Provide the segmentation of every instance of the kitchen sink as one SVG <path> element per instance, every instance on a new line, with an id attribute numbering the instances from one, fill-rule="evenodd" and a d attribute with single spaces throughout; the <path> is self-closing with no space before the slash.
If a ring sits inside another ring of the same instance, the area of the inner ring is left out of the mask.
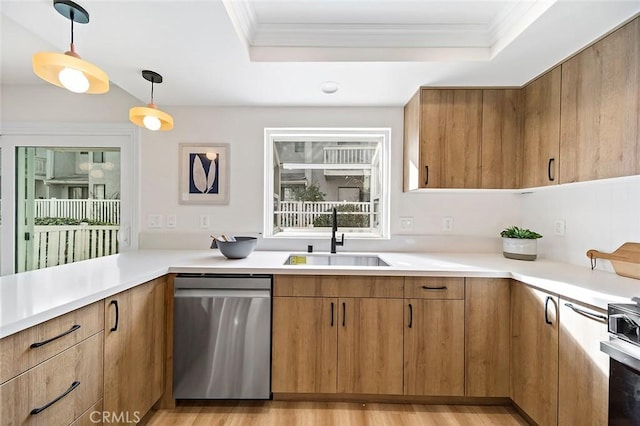
<path id="1" fill-rule="evenodd" d="M 303 253 L 299 254 L 291 254 L 284 263 L 286 265 L 316 265 L 339 266 L 351 266 L 366 267 L 389 266 L 389 264 L 376 255 L 361 255 L 339 254 L 326 254 Z"/>

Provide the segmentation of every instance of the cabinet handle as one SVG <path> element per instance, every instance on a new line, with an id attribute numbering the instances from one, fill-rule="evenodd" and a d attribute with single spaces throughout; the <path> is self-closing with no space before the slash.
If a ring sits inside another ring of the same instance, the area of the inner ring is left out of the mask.
<path id="1" fill-rule="evenodd" d="M 408 305 L 409 309 L 409 321 L 408 328 L 412 328 L 412 323 L 413 311 L 412 304 L 410 304 Z"/>
<path id="2" fill-rule="evenodd" d="M 331 302 L 331 321 L 330 326 L 333 327 L 334 325 L 334 304 L 335 303 Z"/>
<path id="3" fill-rule="evenodd" d="M 552 175 L 552 164 L 555 162 L 555 158 L 550 158 L 548 162 L 548 180 L 550 181 L 554 181 L 555 179 Z"/>
<path id="4" fill-rule="evenodd" d="M 345 327 L 346 311 L 346 304 L 344 301 L 342 304 L 342 326 Z"/>
<path id="5" fill-rule="evenodd" d="M 545 323 L 550 325 L 553 324 L 552 321 L 549 320 L 548 313 L 548 306 L 549 302 L 553 299 L 549 296 L 547 296 L 545 302 L 544 312 L 545 316 Z"/>
<path id="6" fill-rule="evenodd" d="M 595 320 L 599 322 L 607 323 L 607 316 L 600 314 L 592 312 L 587 311 L 576 307 L 572 304 L 570 303 L 565 303 L 565 306 L 573 310 L 573 311 L 590 319 Z"/>
<path id="7" fill-rule="evenodd" d="M 62 394 L 53 400 L 41 407 L 32 409 L 30 412 L 30 415 L 35 415 L 45 410 L 66 396 L 80 385 L 80 381 L 74 381 L 68 389 Z"/>
<path id="8" fill-rule="evenodd" d="M 118 301 L 116 300 L 112 300 L 110 303 L 110 305 L 114 305 L 115 307 L 115 325 L 109 330 L 112 331 L 117 331 L 118 327 L 119 319 L 119 310 Z"/>
<path id="9" fill-rule="evenodd" d="M 422 289 L 426 290 L 435 291 L 440 291 L 447 290 L 447 286 L 432 287 L 424 286 L 423 284 Z"/>
<path id="10" fill-rule="evenodd" d="M 427 165 L 425 165 L 425 186 L 428 186 L 429 178 L 429 166 Z"/>
<path id="11" fill-rule="evenodd" d="M 30 345 L 30 348 L 37 348 L 45 345 L 49 343 L 67 335 L 81 328 L 81 325 L 77 324 L 75 325 L 74 325 L 68 330 L 58 335 L 43 341 L 37 342 L 34 343 Z"/>

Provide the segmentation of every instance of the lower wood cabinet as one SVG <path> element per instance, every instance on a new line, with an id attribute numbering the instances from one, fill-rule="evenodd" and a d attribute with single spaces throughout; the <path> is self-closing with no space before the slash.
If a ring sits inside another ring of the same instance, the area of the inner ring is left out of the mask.
<path id="1" fill-rule="evenodd" d="M 407 299 L 405 303 L 404 356 L 404 394 L 409 395 L 450 396 L 464 396 L 465 391 L 464 374 L 464 333 L 465 327 L 464 300 Z"/>
<path id="2" fill-rule="evenodd" d="M 127 419 L 143 416 L 162 395 L 164 379 L 164 338 L 165 316 L 164 297 L 166 278 L 162 277 L 117 294 L 104 300 L 105 322 L 104 355 L 104 411 L 108 413 L 124 414 Z"/>
<path id="3" fill-rule="evenodd" d="M 511 290 L 511 399 L 534 421 L 541 426 L 557 425 L 558 389 L 558 342 L 559 324 L 557 312 L 558 298 L 523 284 L 513 282 Z"/>
<path id="4" fill-rule="evenodd" d="M 273 302 L 272 367 L 272 392 L 277 393 L 335 393 L 337 388 L 337 363 L 338 327 L 337 316 L 338 298 L 304 297 L 274 297 Z"/>
<path id="5" fill-rule="evenodd" d="M 558 389 L 559 393 L 558 424 L 567 426 L 578 425 L 605 425 L 608 421 L 608 399 L 609 357 L 600 350 L 600 341 L 608 340 L 607 321 L 606 312 L 583 306 L 574 302 L 560 300 L 559 371 Z"/>
<path id="6" fill-rule="evenodd" d="M 374 394 L 403 394 L 403 358 L 401 349 L 403 345 L 403 322 L 402 318 L 403 304 L 402 299 L 368 298 L 339 298 L 338 354 L 338 393 Z"/>

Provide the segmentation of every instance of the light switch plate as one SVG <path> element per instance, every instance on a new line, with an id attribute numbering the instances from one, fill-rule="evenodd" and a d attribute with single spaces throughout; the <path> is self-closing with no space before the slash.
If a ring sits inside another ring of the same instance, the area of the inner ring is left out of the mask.
<path id="1" fill-rule="evenodd" d="M 400 220 L 400 228 L 402 231 L 409 232 L 413 231 L 413 217 L 401 217 Z"/>
<path id="2" fill-rule="evenodd" d="M 176 226 L 177 219 L 175 214 L 170 214 L 172 215 L 167 215 L 166 226 L 168 228 L 175 228 Z"/>
<path id="3" fill-rule="evenodd" d="M 554 223 L 554 234 L 557 236 L 565 236 L 566 228 L 566 224 L 565 220 L 556 220 Z"/>
<path id="4" fill-rule="evenodd" d="M 209 217 L 209 215 L 200 215 L 200 219 L 199 224 L 200 228 L 209 228 L 210 224 Z"/>

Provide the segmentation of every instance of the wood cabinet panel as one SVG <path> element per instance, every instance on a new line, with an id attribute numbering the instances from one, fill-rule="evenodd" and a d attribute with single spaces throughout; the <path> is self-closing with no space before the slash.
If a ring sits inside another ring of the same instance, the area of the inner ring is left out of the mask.
<path id="1" fill-rule="evenodd" d="M 364 298 L 360 299 L 340 298 L 339 303 L 339 317 L 338 340 L 339 344 L 338 357 L 338 393 L 384 394 L 403 394 L 403 355 L 400 349 L 403 345 L 403 303 L 401 299 Z"/>
<path id="2" fill-rule="evenodd" d="M 464 282 L 464 278 L 456 277 L 405 277 L 405 285 L 404 298 L 441 299 L 464 299 L 465 295 Z"/>
<path id="3" fill-rule="evenodd" d="M 405 303 L 404 368 L 404 394 L 409 395 L 450 396 L 464 396 L 464 331 L 465 327 L 464 300 L 441 300 L 407 299 Z"/>
<path id="4" fill-rule="evenodd" d="M 363 276 L 349 275 L 339 276 L 283 275 L 276 275 L 274 279 L 274 296 L 281 297 L 289 296 L 330 297 L 378 297 L 401 298 L 403 294 L 404 277 L 374 276 Z"/>
<path id="5" fill-rule="evenodd" d="M 273 302 L 272 374 L 272 391 L 276 393 L 336 393 L 337 382 L 338 318 L 338 300 L 333 298 L 281 297 L 274 297 Z"/>
<path id="6" fill-rule="evenodd" d="M 166 278 L 162 277 L 151 281 L 105 299 L 104 390 L 104 410 L 111 412 L 124 412 L 145 414 L 160 397 L 163 391 L 164 369 L 164 297 Z M 115 305 L 111 301 L 117 301 L 118 312 L 117 319 Z M 112 329 L 117 323 L 117 330 Z"/>
<path id="7" fill-rule="evenodd" d="M 422 89 L 420 135 L 420 187 L 437 188 L 479 188 L 481 173 L 482 101 L 482 90 L 474 89 Z"/>
<path id="8" fill-rule="evenodd" d="M 509 397 L 510 331 L 510 279 L 476 278 L 465 278 L 465 288 L 465 346 L 466 396 L 475 397 Z"/>
<path id="9" fill-rule="evenodd" d="M 60 316 L 30 328 L 6 337 L 0 340 L 0 384 L 70 347 L 92 335 L 104 329 L 103 308 L 103 303 L 100 301 Z M 32 343 L 40 346 L 31 347 Z"/>
<path id="10" fill-rule="evenodd" d="M 561 67 L 558 66 L 529 84 L 523 89 L 524 105 L 524 118 L 522 175 L 521 186 L 525 188 L 550 185 L 559 183 L 560 139 L 561 75 Z"/>
<path id="11" fill-rule="evenodd" d="M 97 402 L 71 424 L 70 426 L 94 426 L 103 424 L 103 418 L 102 399 Z"/>
<path id="12" fill-rule="evenodd" d="M 640 98 L 638 94 L 640 90 L 640 19 L 636 19 L 562 64 L 560 164 L 560 183 L 572 182 L 632 175 L 640 173 Z"/>
<path id="13" fill-rule="evenodd" d="M 511 288 L 511 399 L 537 423 L 542 426 L 557 424 L 558 381 L 558 317 L 557 313 L 558 299 L 545 293 L 514 281 Z"/>
<path id="14" fill-rule="evenodd" d="M 608 340 L 607 324 L 606 319 L 594 319 L 574 311 L 571 307 L 607 317 L 606 311 L 599 311 L 570 302 L 561 299 L 560 304 L 559 369 L 559 393 L 558 424 L 563 426 L 582 425 L 603 425 L 608 423 L 608 401 L 609 357 L 600 350 L 600 341 Z"/>
<path id="15" fill-rule="evenodd" d="M 421 111 L 421 89 L 411 98 L 404 108 L 404 123 L 403 146 L 403 191 L 417 190 L 420 186 L 419 182 L 424 182 L 424 180 L 420 180 L 421 175 L 420 154 L 420 133 Z"/>
<path id="16" fill-rule="evenodd" d="M 3 424 L 47 425 L 70 424 L 101 398 L 103 379 L 102 372 L 103 350 L 103 333 L 98 333 L 0 386 L 0 408 Z M 66 393 L 66 395 L 37 414 L 30 414 L 33 409 L 46 407 L 49 403 Z"/>
<path id="17" fill-rule="evenodd" d="M 523 117 L 522 93 L 520 89 L 494 89 L 490 90 L 483 90 L 482 99 L 482 113 L 481 188 L 516 188 L 520 186 L 521 177 Z"/>

